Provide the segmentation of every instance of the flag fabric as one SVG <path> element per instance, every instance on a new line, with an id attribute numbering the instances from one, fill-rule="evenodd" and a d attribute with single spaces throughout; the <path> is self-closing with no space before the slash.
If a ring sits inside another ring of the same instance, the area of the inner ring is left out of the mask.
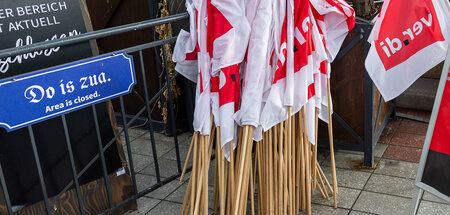
<path id="1" fill-rule="evenodd" d="M 210 0 L 208 4 L 207 31 L 207 48 L 211 61 L 211 82 L 212 86 L 211 91 L 218 93 L 218 111 L 213 111 L 213 113 L 218 113 L 216 124 L 221 130 L 221 141 L 222 147 L 231 141 L 236 138 L 236 125 L 233 118 L 234 113 L 239 109 L 240 95 L 240 74 L 241 64 L 244 59 L 250 33 L 250 26 L 245 15 L 245 6 L 241 1 L 235 0 Z M 225 153 L 228 158 L 229 147 L 226 147 Z M 213 108 L 217 108 L 216 104 Z"/>
<path id="2" fill-rule="evenodd" d="M 198 46 L 197 19 L 198 13 L 193 2 L 186 1 L 186 9 L 189 14 L 190 32 L 188 32 L 182 29 L 178 35 L 173 54 L 172 59 L 176 64 L 175 69 L 176 71 L 188 79 L 193 82 L 197 82 L 198 74 Z"/>
<path id="3" fill-rule="evenodd" d="M 205 20 L 208 14 L 208 6 L 206 1 L 196 0 L 194 4 L 197 10 L 197 17 L 196 21 L 197 27 L 199 49 L 198 56 L 198 68 L 199 74 L 197 79 L 196 98 L 196 104 L 194 112 L 194 130 L 199 131 L 201 135 L 209 135 L 211 128 L 211 92 L 210 69 L 211 61 L 210 56 L 208 52 L 207 45 L 207 28 Z"/>
<path id="4" fill-rule="evenodd" d="M 442 72 L 446 74 L 440 78 L 445 78 L 445 85 L 441 95 L 437 95 L 437 98 L 442 95 L 439 107 L 433 130 L 430 144 L 422 176 L 421 181 L 441 193 L 450 196 L 450 172 L 447 170 L 450 164 L 450 145 L 449 143 L 450 135 L 450 68 L 449 67 Z M 449 62 L 450 60 L 450 51 L 449 54 Z"/>
<path id="5" fill-rule="evenodd" d="M 320 108 L 319 115 L 320 119 L 328 123 L 328 106 L 331 106 L 331 112 L 332 110 L 332 104 L 328 104 L 328 95 L 327 82 L 330 77 L 331 71 L 331 62 L 333 62 L 337 55 L 347 34 L 355 27 L 355 12 L 345 1 L 339 0 L 310 0 L 312 7 L 312 11 L 319 34 L 322 39 L 323 46 L 325 50 L 327 54 L 327 61 L 323 61 L 320 59 L 315 61 L 321 63 L 319 68 L 320 74 L 315 76 L 315 86 L 317 97 L 316 101 L 318 104 L 320 99 L 320 105 L 316 105 Z M 320 56 L 324 54 L 319 51 Z M 319 43 L 316 39 L 314 43 Z M 322 45 L 318 44 L 315 46 L 322 46 Z"/>
<path id="6" fill-rule="evenodd" d="M 292 109 L 294 113 L 298 112 L 304 105 L 306 114 L 305 118 L 306 120 L 307 138 L 313 144 L 315 144 L 315 97 L 316 95 L 314 85 L 314 76 L 313 53 L 314 47 L 312 35 L 312 21 L 310 15 L 310 4 L 308 0 L 294 0 L 295 4 L 294 13 L 294 38 L 295 36 L 294 45 L 294 73 L 295 71 L 294 80 L 295 92 L 294 99 L 295 103 Z"/>
<path id="7" fill-rule="evenodd" d="M 343 0 L 310 0 L 312 6 L 318 13 L 324 17 L 320 17 L 315 21 L 322 22 L 324 27 L 322 29 L 325 37 L 326 47 L 327 55 L 328 53 L 329 62 L 333 62 L 338 53 L 343 42 L 348 33 L 354 28 L 355 22 L 355 13 L 351 6 L 350 6 Z"/>
<path id="8" fill-rule="evenodd" d="M 207 37 L 207 31 L 206 24 L 204 21 L 207 17 L 207 2 L 199 0 L 189 1 L 186 2 L 186 7 L 190 17 L 190 32 L 188 32 L 181 30 L 176 43 L 172 60 L 177 63 L 175 70 L 191 81 L 196 82 L 196 96 L 193 126 L 195 131 L 199 132 L 202 135 L 209 135 L 210 133 L 211 122 L 210 113 L 211 109 L 210 100 L 211 93 L 210 76 L 210 58 L 207 49 L 206 39 Z"/>
<path id="9" fill-rule="evenodd" d="M 251 24 L 252 22 L 249 41 L 242 86 L 242 96 L 240 109 L 234 116 L 235 121 L 241 126 L 248 125 L 254 126 L 256 128 L 260 128 L 260 118 L 263 101 L 263 94 L 266 74 L 271 72 L 269 63 L 271 51 L 270 51 L 272 19 L 272 4 L 270 0 L 253 0 L 253 3 L 247 3 L 252 6 L 247 8 L 247 18 Z M 254 131 L 253 139 L 257 141 L 262 139 L 261 128 Z"/>
<path id="10" fill-rule="evenodd" d="M 286 71 L 287 37 L 287 24 L 286 7 L 287 9 L 286 1 L 278 0 L 273 2 L 273 30 L 272 39 L 274 43 L 274 50 L 271 59 L 277 63 L 271 63 L 274 70 L 269 79 L 270 81 L 270 89 L 267 93 L 263 109 L 261 115 L 260 121 L 263 131 L 266 131 L 287 119 L 288 113 L 288 109 L 284 104 L 284 100 L 286 85 Z"/>
<path id="11" fill-rule="evenodd" d="M 445 59 L 445 55 L 450 39 L 450 3 L 445 0 L 387 0 L 384 3 L 378 18 L 369 38 L 371 45 L 365 64 L 368 73 L 379 90 L 385 100 L 388 101 L 398 96 L 423 74 Z"/>
<path id="12" fill-rule="evenodd" d="M 335 57 L 347 33 L 354 27 L 354 10 L 344 0 L 252 0 L 241 1 L 209 0 L 205 1 L 195 0 L 186 2 L 186 7 L 190 17 L 190 32 L 180 31 L 172 60 L 177 61 L 176 70 L 190 80 L 197 82 L 197 90 L 196 107 L 194 115 L 194 129 L 204 135 L 209 135 L 211 110 L 214 117 L 214 123 L 221 128 L 221 142 L 223 147 L 236 137 L 236 126 L 250 125 L 255 127 L 254 140 L 261 140 L 263 132 L 288 119 L 288 107 L 292 108 L 292 115 L 296 114 L 302 107 L 306 107 L 307 133 L 309 141 L 315 145 L 315 108 L 321 110 L 319 116 L 322 120 L 327 121 L 328 114 L 327 80 L 330 76 L 330 64 Z M 229 147 L 225 147 L 225 155 L 229 154 Z M 241 74 L 243 75 L 241 86 Z"/>

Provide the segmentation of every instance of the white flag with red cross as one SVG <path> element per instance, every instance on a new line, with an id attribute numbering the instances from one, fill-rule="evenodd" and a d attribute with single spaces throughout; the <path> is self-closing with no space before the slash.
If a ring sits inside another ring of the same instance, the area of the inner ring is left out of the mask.
<path id="1" fill-rule="evenodd" d="M 211 60 L 211 83 L 212 85 L 211 92 L 218 94 L 218 102 L 212 100 L 214 109 L 218 106 L 218 110 L 214 110 L 216 120 L 215 121 L 221 130 L 221 141 L 222 147 L 231 141 L 236 138 L 236 125 L 233 118 L 234 113 L 238 110 L 240 99 L 240 68 L 246 52 L 250 31 L 250 26 L 246 18 L 244 5 L 240 1 L 234 0 L 208 0 L 207 37 L 207 47 Z M 229 147 L 226 147 L 225 154 L 228 158 Z"/>
<path id="2" fill-rule="evenodd" d="M 444 60 L 450 39 L 450 3 L 446 0 L 386 0 L 384 3 L 375 25 L 368 40 L 372 45 L 366 59 L 365 65 L 368 73 L 379 90 L 385 100 L 388 101 L 398 96 L 423 74 Z"/>

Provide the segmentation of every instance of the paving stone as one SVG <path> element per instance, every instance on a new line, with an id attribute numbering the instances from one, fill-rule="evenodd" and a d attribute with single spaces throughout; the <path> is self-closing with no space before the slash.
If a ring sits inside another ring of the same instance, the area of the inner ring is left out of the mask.
<path id="1" fill-rule="evenodd" d="M 130 215 L 143 215 L 150 211 L 151 209 L 161 202 L 161 200 L 154 199 L 145 197 L 142 197 L 137 200 L 138 207 L 137 210 L 127 213 L 125 214 Z"/>
<path id="2" fill-rule="evenodd" d="M 158 215 L 169 215 L 178 214 L 180 213 L 182 204 L 167 201 L 163 201 L 160 203 L 149 212 L 146 214 L 151 215 L 155 214 Z"/>
<path id="3" fill-rule="evenodd" d="M 344 208 L 349 209 L 351 208 L 358 197 L 360 190 L 343 187 L 338 187 L 337 204 L 339 208 Z M 330 192 L 328 191 L 329 192 L 330 200 L 323 199 L 322 196 L 316 188 L 315 191 L 314 195 L 312 195 L 312 203 L 314 203 L 322 205 L 333 206 L 334 204 L 333 198 Z"/>
<path id="4" fill-rule="evenodd" d="M 427 130 L 428 126 L 428 123 L 421 122 L 413 120 L 407 119 L 403 119 L 399 126 L 397 130 L 397 132 L 413 134 L 422 135 L 426 135 Z"/>
<path id="5" fill-rule="evenodd" d="M 142 155 L 136 154 L 132 154 L 133 160 L 134 169 L 136 173 L 140 172 L 142 170 L 149 165 L 150 165 L 153 163 L 153 159 L 152 156 Z M 126 152 L 126 158 L 129 166 L 129 164 L 128 155 Z"/>
<path id="6" fill-rule="evenodd" d="M 162 158 L 161 157 L 158 161 L 160 176 L 164 178 L 167 178 L 178 173 L 178 171 L 177 162 L 175 161 Z M 148 166 L 139 173 L 149 175 L 153 176 L 156 176 L 155 165 L 153 164 Z"/>
<path id="7" fill-rule="evenodd" d="M 373 154 L 374 152 L 374 157 L 376 157 L 381 158 L 385 152 L 388 146 L 387 144 L 379 143 L 377 143 L 374 149 Z"/>
<path id="8" fill-rule="evenodd" d="M 166 199 L 167 200 L 180 203 L 183 203 L 186 192 L 188 185 L 188 183 L 183 183 L 182 185 L 177 188 L 174 192 L 169 195 Z M 178 180 L 177 181 L 178 183 Z"/>
<path id="9" fill-rule="evenodd" d="M 411 199 L 383 194 L 376 193 L 364 191 L 362 191 L 353 208 L 355 210 L 368 212 L 370 213 L 391 215 L 392 214 L 399 215 L 408 214 L 410 209 Z"/>
<path id="10" fill-rule="evenodd" d="M 390 145 L 386 150 L 386 151 L 383 156 L 385 158 L 395 160 L 405 161 L 419 163 L 422 150 L 423 149 L 408 147 L 394 145 Z"/>
<path id="11" fill-rule="evenodd" d="M 151 143 L 152 142 L 148 139 L 139 138 L 131 142 L 131 148 L 132 152 L 137 154 L 153 156 Z M 161 141 L 155 137 L 155 143 L 156 151 L 159 158 L 171 150 L 175 147 L 173 143 L 171 142 L 167 142 Z"/>
<path id="12" fill-rule="evenodd" d="M 136 174 L 136 182 L 137 188 L 139 192 L 148 188 L 156 184 L 157 182 L 157 181 L 156 177 L 147 175 L 140 174 Z"/>
<path id="13" fill-rule="evenodd" d="M 355 169 L 355 164 L 362 162 L 364 158 L 363 154 L 358 154 L 346 152 L 340 150 L 335 152 L 335 163 L 337 168 L 351 169 Z M 329 155 L 322 164 L 324 166 L 331 166 L 331 158 Z"/>
<path id="14" fill-rule="evenodd" d="M 372 213 L 368 213 L 359 211 L 354 211 L 354 210 L 350 212 L 349 215 L 372 215 Z"/>
<path id="15" fill-rule="evenodd" d="M 353 170 L 350 170 L 337 168 L 336 171 L 337 176 L 338 186 L 340 186 L 357 189 L 362 189 L 371 175 L 370 173 Z M 332 179 L 331 168 L 329 167 L 322 167 L 323 170 L 330 184 L 332 185 Z"/>
<path id="16" fill-rule="evenodd" d="M 211 160 L 211 162 L 208 172 L 208 185 L 210 186 L 214 186 L 214 182 L 215 168 L 215 164 L 214 166 L 215 160 Z"/>
<path id="17" fill-rule="evenodd" d="M 418 148 L 422 148 L 425 140 L 425 135 L 419 135 L 407 133 L 396 132 L 393 137 L 390 143 L 390 144 L 395 145 L 405 146 Z"/>
<path id="18" fill-rule="evenodd" d="M 414 190 L 414 180 L 412 179 L 399 178 L 397 177 L 382 175 L 373 174 L 368 181 L 363 190 L 393 195 L 395 195 L 410 198 L 413 196 Z"/>
<path id="19" fill-rule="evenodd" d="M 186 158 L 187 155 L 189 150 L 189 146 L 183 145 L 180 144 L 179 147 L 180 158 L 182 165 L 184 165 Z M 176 161 L 176 149 L 174 148 L 167 153 L 164 156 L 165 159 L 174 160 Z M 192 165 L 192 157 L 193 155 L 191 154 L 189 161 L 189 166 Z M 192 153 L 194 152 L 190 152 Z"/>
<path id="20" fill-rule="evenodd" d="M 348 159 L 347 165 L 343 165 L 339 167 L 344 168 L 353 168 L 356 162 L 357 163 L 361 163 L 362 165 L 363 160 L 364 152 L 356 151 L 346 150 L 338 149 L 340 150 L 336 150 L 335 155 L 337 161 L 337 156 L 343 156 L 340 154 L 348 154 L 342 159 Z M 377 143 L 375 147 L 373 152 L 375 158 L 380 157 L 384 154 L 385 151 L 388 146 L 387 144 Z M 325 160 L 327 160 L 325 164 L 324 160 L 324 165 L 326 165 L 330 166 L 330 159 L 329 152 L 328 150 L 328 155 Z"/>
<path id="21" fill-rule="evenodd" d="M 128 129 L 128 133 L 131 141 L 131 139 L 133 139 L 138 138 L 149 132 L 148 130 L 134 128 L 130 128 Z"/>
<path id="22" fill-rule="evenodd" d="M 330 154 L 329 150 L 324 149 L 320 149 L 319 147 L 318 151 L 317 156 L 318 154 L 317 159 L 318 163 L 321 164 L 328 158 L 329 160 L 330 158 L 329 156 Z"/>
<path id="23" fill-rule="evenodd" d="M 439 215 L 449 214 L 450 212 L 450 205 L 446 204 L 435 203 L 435 202 L 422 201 L 419 206 L 419 208 L 417 212 L 417 215 L 440 214 Z"/>
<path id="24" fill-rule="evenodd" d="M 382 158 L 378 167 L 375 171 L 374 173 L 377 174 L 389 175 L 391 176 L 404 177 L 414 179 L 416 178 L 417 171 L 418 167 L 418 163 L 407 162 L 403 161 L 393 160 L 387 159 Z"/>
<path id="25" fill-rule="evenodd" d="M 312 204 L 311 207 L 311 214 L 316 215 L 347 215 L 349 212 L 349 210 L 340 208 L 334 209 L 333 207 L 316 204 Z M 307 214 L 303 211 L 299 213 L 302 215 Z"/>
<path id="26" fill-rule="evenodd" d="M 146 195 L 148 197 L 149 197 L 162 200 L 164 199 L 177 189 L 183 184 L 176 180 L 173 181 L 161 187 Z"/>
<path id="27" fill-rule="evenodd" d="M 379 143 L 388 144 L 391 140 L 395 132 L 399 126 L 401 122 L 402 119 L 397 119 L 399 120 L 390 120 L 384 129 L 378 141 Z"/>
<path id="28" fill-rule="evenodd" d="M 357 156 L 350 156 L 355 158 L 354 161 L 358 161 L 361 160 L 361 162 L 364 155 L 364 152 L 357 151 L 345 150 L 340 149 L 335 151 L 335 153 L 344 154 L 350 154 L 359 155 L 359 157 Z M 388 146 L 387 144 L 377 143 L 373 152 L 375 157 L 381 157 Z M 327 165 L 330 165 L 329 162 L 328 160 Z M 326 158 L 329 159 L 329 157 Z M 344 168 L 343 166 L 342 168 Z"/>
<path id="29" fill-rule="evenodd" d="M 189 146 L 190 146 L 191 141 L 193 134 L 192 132 L 183 132 L 185 133 L 178 134 L 178 141 L 180 145 Z"/>
<path id="30" fill-rule="evenodd" d="M 425 191 L 423 196 L 422 199 L 433 202 L 445 204 L 450 204 L 450 203 L 430 193 Z"/>

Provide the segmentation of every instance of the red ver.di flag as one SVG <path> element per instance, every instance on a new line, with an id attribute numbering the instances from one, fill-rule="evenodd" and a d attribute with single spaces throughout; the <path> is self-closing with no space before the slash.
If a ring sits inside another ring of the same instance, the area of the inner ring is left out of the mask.
<path id="1" fill-rule="evenodd" d="M 450 5 L 448 0 L 386 0 L 384 3 L 378 18 L 369 38 L 371 45 L 365 64 L 368 73 L 386 101 L 388 101 L 398 96 L 423 74 L 444 60 L 450 39 Z"/>
<path id="2" fill-rule="evenodd" d="M 450 136 L 450 76 L 450 67 L 447 71 L 447 75 L 440 105 L 438 111 L 437 118 L 435 122 L 434 129 L 427 157 L 426 162 L 421 181 L 447 196 L 450 196 L 450 171 L 446 170 L 450 167 L 450 146 L 449 142 Z"/>

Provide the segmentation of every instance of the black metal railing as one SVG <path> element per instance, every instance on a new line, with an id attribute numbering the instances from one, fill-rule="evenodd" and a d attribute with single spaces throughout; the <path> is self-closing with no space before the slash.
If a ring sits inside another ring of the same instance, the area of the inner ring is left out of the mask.
<path id="1" fill-rule="evenodd" d="M 146 68 L 144 64 L 143 50 L 162 47 L 169 43 L 175 43 L 176 37 L 155 41 L 124 49 L 127 54 L 136 53 L 139 57 L 139 64 L 134 66 L 140 68 L 145 96 L 145 104 L 134 116 L 130 117 L 126 115 L 124 99 L 122 96 L 117 99 L 120 106 L 120 111 L 116 114 L 121 121 L 121 127 L 112 139 L 106 140 L 102 139 L 96 105 L 91 106 L 94 121 L 98 147 L 99 152 L 81 169 L 77 171 L 76 164 L 72 147 L 73 143 L 69 135 L 70 128 L 68 126 L 66 115 L 62 115 L 61 119 L 63 127 L 70 163 L 70 167 L 74 178 L 55 196 L 49 196 L 47 190 L 34 133 L 33 132 L 33 125 L 28 126 L 28 131 L 39 177 L 39 181 L 42 191 L 43 203 L 46 208 L 37 214 L 52 214 L 54 209 L 54 203 L 61 198 L 63 194 L 72 189 L 75 189 L 78 203 L 77 208 L 79 214 L 85 214 L 85 206 L 83 203 L 80 179 L 92 165 L 100 160 L 103 172 L 102 173 L 103 181 L 105 186 L 108 203 L 107 208 L 100 213 L 108 214 L 128 205 L 143 196 L 166 184 L 180 176 L 182 169 L 177 134 L 173 100 L 172 95 L 171 83 L 178 77 L 178 73 L 171 78 L 168 69 L 166 48 L 162 48 L 162 60 L 165 66 L 157 74 L 165 74 L 165 83 L 156 94 L 150 95 L 146 80 L 148 75 L 156 69 L 152 68 Z M 12 57 L 23 54 L 46 49 L 74 44 L 139 30 L 146 28 L 151 28 L 159 25 L 188 19 L 188 13 L 183 13 L 170 16 L 91 32 L 71 37 L 37 43 L 21 47 L 0 50 L 0 58 Z M 173 136 L 173 143 L 175 148 L 177 167 L 177 171 L 163 180 L 161 176 L 155 137 L 152 123 L 152 113 L 151 104 L 156 103 L 166 90 L 168 91 L 168 98 L 166 98 L 168 103 L 168 117 Z M 157 182 L 139 192 L 137 187 L 136 178 L 136 173 L 133 161 L 133 154 L 131 148 L 129 129 L 134 122 L 144 116 L 147 118 L 150 123 L 146 124 L 150 136 L 149 145 L 152 149 L 154 170 Z M 132 184 L 133 195 L 119 203 L 113 203 L 113 196 L 110 179 L 108 176 L 107 165 L 105 159 L 105 152 L 123 136 L 124 137 L 128 160 L 129 172 Z M 0 180 L 6 206 L 6 211 L 10 214 L 14 213 L 7 187 L 8 182 L 5 178 L 1 163 L 0 165 Z"/>

